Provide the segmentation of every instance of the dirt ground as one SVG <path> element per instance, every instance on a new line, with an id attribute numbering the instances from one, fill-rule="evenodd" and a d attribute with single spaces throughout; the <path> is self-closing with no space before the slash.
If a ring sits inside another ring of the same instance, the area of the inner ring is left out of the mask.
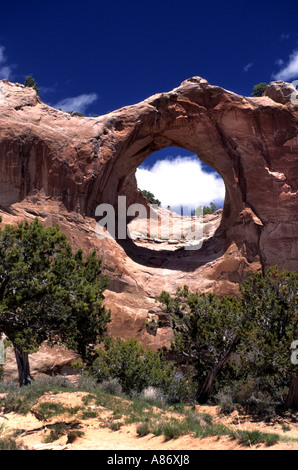
<path id="1" fill-rule="evenodd" d="M 158 451 L 199 450 L 247 450 L 250 448 L 241 445 L 237 440 L 233 440 L 228 436 L 202 438 L 197 438 L 187 435 L 167 441 L 161 436 L 157 437 L 152 434 L 142 437 L 137 436 L 136 424 L 122 426 L 119 430 L 113 431 L 104 425 L 109 419 L 111 412 L 102 407 L 96 407 L 99 414 L 96 418 L 80 419 L 76 415 L 70 416 L 59 415 L 45 421 L 38 415 L 37 406 L 43 402 L 52 402 L 71 407 L 80 407 L 86 392 L 74 392 L 76 393 L 45 394 L 26 416 L 14 413 L 0 414 L 0 428 L 2 437 L 13 435 L 15 431 L 19 431 L 16 440 L 26 450 L 76 450 L 121 451 L 134 450 L 139 451 L 154 450 Z M 195 413 L 206 413 L 213 416 L 213 422 L 220 422 L 231 429 L 248 430 L 257 430 L 267 433 L 276 433 L 284 438 L 297 439 L 297 442 L 281 442 L 269 447 L 260 444 L 250 447 L 253 450 L 298 450 L 298 423 L 291 418 L 276 421 L 272 423 L 257 422 L 248 417 L 239 416 L 236 411 L 228 417 L 223 417 L 219 415 L 217 407 L 207 406 L 195 406 Z M 73 442 L 68 442 L 68 436 L 64 435 L 53 442 L 45 444 L 45 438 L 49 433 L 52 425 L 57 422 L 70 423 L 76 423 L 76 429 L 84 433 Z"/>

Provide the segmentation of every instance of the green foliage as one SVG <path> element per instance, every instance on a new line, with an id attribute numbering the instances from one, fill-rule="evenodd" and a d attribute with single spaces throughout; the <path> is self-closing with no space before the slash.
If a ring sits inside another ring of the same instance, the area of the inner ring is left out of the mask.
<path id="1" fill-rule="evenodd" d="M 67 432 L 67 426 L 65 422 L 59 422 L 49 427 L 51 427 L 49 434 L 46 435 L 44 439 L 44 443 L 49 443 L 53 442 L 57 440 Z"/>
<path id="2" fill-rule="evenodd" d="M 2 408 L 5 413 L 12 413 L 12 412 L 25 415 L 30 411 L 33 405 L 37 402 L 40 397 L 49 392 L 54 393 L 58 393 L 66 391 L 74 391 L 74 387 L 67 379 L 59 377 L 58 378 L 50 377 L 45 377 L 47 378 L 37 380 L 29 387 L 23 387 L 16 390 L 14 386 L 12 389 L 4 384 L 0 388 L 1 392 L 5 392 L 5 397 L 2 402 Z"/>
<path id="3" fill-rule="evenodd" d="M 32 87 L 36 92 L 38 96 L 39 93 L 39 89 L 38 84 L 32 76 L 27 76 L 24 83 L 25 87 Z"/>
<path id="4" fill-rule="evenodd" d="M 67 443 L 72 443 L 76 441 L 79 438 L 84 436 L 84 432 L 79 430 L 71 430 L 67 432 Z"/>
<path id="5" fill-rule="evenodd" d="M 257 273 L 248 277 L 241 287 L 243 308 L 246 318 L 245 327 L 242 332 L 242 339 L 238 350 L 242 360 L 242 367 L 248 369 L 248 373 L 262 384 L 261 389 L 269 393 L 273 399 L 282 402 L 285 393 L 290 384 L 291 378 L 297 374 L 297 366 L 291 363 L 291 353 L 290 349 L 292 342 L 298 338 L 298 273 L 284 270 L 279 271 L 277 265 L 269 269 L 264 275 Z"/>
<path id="6" fill-rule="evenodd" d="M 80 431 L 76 429 L 71 429 L 70 431 L 69 427 L 76 426 L 76 423 L 65 423 L 63 420 L 62 422 L 58 422 L 51 425 L 46 426 L 50 430 L 49 434 L 46 435 L 44 439 L 44 443 L 50 443 L 55 441 L 59 439 L 62 435 L 67 435 L 67 443 L 72 443 L 80 437 L 84 436 L 84 432 Z"/>
<path id="7" fill-rule="evenodd" d="M 101 275 L 101 260 L 97 258 L 95 251 L 91 252 L 84 260 L 81 249 L 74 254 L 65 236 L 58 226 L 45 228 L 36 218 L 32 223 L 24 222 L 15 227 L 7 225 L 0 232 L 0 332 L 4 332 L 16 350 L 26 354 L 37 351 L 42 342 L 46 340 L 52 344 L 59 343 L 77 351 L 85 358 L 92 352 L 94 344 L 98 342 L 104 334 L 110 315 L 103 306 L 103 293 L 108 284 L 108 279 Z"/>
<path id="8" fill-rule="evenodd" d="M 156 198 L 155 198 L 154 194 L 149 191 L 145 190 L 142 190 L 142 195 L 147 199 L 150 204 L 160 206 L 161 204 L 161 202 Z"/>
<path id="9" fill-rule="evenodd" d="M 85 114 L 79 112 L 73 111 L 68 111 L 67 113 L 71 115 L 69 116 L 76 117 L 74 116 L 79 117 L 86 117 Z"/>
<path id="10" fill-rule="evenodd" d="M 145 436 L 151 433 L 157 436 L 163 435 L 166 441 L 179 438 L 184 435 L 191 435 L 197 438 L 201 438 L 227 436 L 231 439 L 240 441 L 238 442 L 246 447 L 259 444 L 264 444 L 269 447 L 277 443 L 280 439 L 279 434 L 267 433 L 263 433 L 256 430 L 248 431 L 244 431 L 217 423 L 212 423 L 212 417 L 208 415 L 204 416 L 192 413 L 182 415 L 180 418 L 163 417 L 155 420 L 144 421 L 137 426 L 137 434 L 141 437 Z"/>
<path id="11" fill-rule="evenodd" d="M 203 209 L 203 215 L 209 214 L 213 214 L 216 210 L 216 206 L 212 201 L 209 206 L 204 206 Z"/>
<path id="12" fill-rule="evenodd" d="M 215 294 L 199 295 L 190 292 L 187 286 L 178 289 L 174 297 L 163 291 L 158 299 L 164 306 L 170 317 L 174 335 L 173 350 L 180 358 L 185 357 L 196 370 L 198 385 L 197 400 L 208 399 L 211 393 L 218 393 L 232 383 L 246 384 L 245 387 L 240 387 L 233 397 L 225 397 L 224 407 L 232 409 L 235 402 L 249 403 L 268 415 L 272 414 L 273 405 L 283 403 L 293 383 L 297 378 L 297 366 L 291 362 L 291 345 L 298 337 L 298 273 L 279 269 L 275 265 L 264 274 L 260 273 L 251 274 L 239 289 L 242 296 L 240 300 L 230 297 L 218 298 Z M 234 365 L 229 358 L 232 352 L 237 353 L 240 363 Z M 294 390 L 294 394 L 298 402 L 298 390 Z"/>
<path id="13" fill-rule="evenodd" d="M 24 450 L 13 438 L 9 437 L 0 437 L 0 450 L 9 451 L 14 450 L 12 451 Z"/>
<path id="14" fill-rule="evenodd" d="M 175 401 L 183 396 L 187 396 L 189 392 L 185 379 L 179 375 L 177 367 L 172 362 L 168 361 L 160 354 L 153 351 L 149 348 L 145 348 L 134 339 L 122 340 L 118 338 L 114 339 L 109 337 L 104 339 L 104 349 L 99 349 L 97 353 L 97 357 L 92 366 L 92 375 L 96 377 L 99 382 L 110 379 L 117 379 L 122 387 L 123 392 L 127 394 L 140 393 L 149 386 L 153 386 L 162 390 L 170 399 Z"/>
<path id="15" fill-rule="evenodd" d="M 47 433 L 43 442 L 52 442 L 64 435 L 67 436 L 67 444 L 84 435 L 81 430 L 81 419 L 93 418 L 101 421 L 102 425 L 116 431 L 123 425 L 135 423 L 137 435 L 143 437 L 151 433 L 157 436 L 163 436 L 166 440 L 175 439 L 184 435 L 190 435 L 196 438 L 200 438 L 226 436 L 230 439 L 236 440 L 245 446 L 257 445 L 261 443 L 270 446 L 281 440 L 288 440 L 276 434 L 263 433 L 256 430 L 248 431 L 214 422 L 212 416 L 206 413 L 196 413 L 187 404 L 171 405 L 165 404 L 161 407 L 142 399 L 136 398 L 129 400 L 125 397 L 116 397 L 107 393 L 98 387 L 88 394 L 84 394 L 81 407 L 66 407 L 58 402 L 44 402 L 39 399 L 43 395 L 54 394 L 64 392 L 70 393 L 80 391 L 90 392 L 88 388 L 76 387 L 69 382 L 62 381 L 59 377 L 51 378 L 36 380 L 31 387 L 23 387 L 17 391 L 13 390 L 7 391 L 3 400 L 3 409 L 5 413 L 13 412 L 26 414 L 31 411 L 38 412 L 42 419 L 53 420 L 53 422 L 46 421 Z M 0 428 L 0 450 L 21 450 L 19 443 L 7 435 L 1 435 L 1 425 Z M 110 412 L 108 418 L 102 422 L 101 411 L 90 411 L 90 404 L 96 407 L 104 407 Z M 17 396 L 26 398 L 26 406 L 21 408 L 12 405 L 12 398 Z M 67 417 L 61 416 L 67 413 Z M 12 435 L 16 438 L 16 432 Z M 11 406 L 7 407 L 8 402 Z"/>
<path id="16" fill-rule="evenodd" d="M 122 392 L 122 388 L 117 378 L 110 378 L 110 379 L 102 381 L 100 385 L 103 390 L 112 395 L 120 395 Z"/>
<path id="17" fill-rule="evenodd" d="M 239 409 L 239 405 L 249 413 L 255 417 L 264 421 L 269 422 L 277 416 L 277 404 L 273 397 L 267 392 L 263 390 L 262 383 L 257 380 L 247 376 L 246 380 L 236 380 L 227 386 L 222 388 L 215 397 L 215 402 L 219 407 L 221 413 L 226 415 L 232 413 L 234 410 Z"/>
<path id="18" fill-rule="evenodd" d="M 122 426 L 123 423 L 116 421 L 112 421 L 109 426 L 110 429 L 114 432 L 119 431 Z"/>
<path id="19" fill-rule="evenodd" d="M 224 408 L 233 407 L 237 402 L 244 406 L 251 412 L 269 420 L 276 415 L 277 409 L 285 405 L 289 408 L 288 400 L 291 387 L 297 376 L 297 366 L 291 362 L 291 345 L 298 337 L 298 273 L 279 269 L 276 265 L 267 270 L 265 274 L 260 273 L 250 274 L 246 280 L 240 287 L 242 298 L 243 319 L 240 338 L 236 351 L 240 360 L 238 370 L 234 369 L 234 375 L 229 382 L 221 376 L 221 383 L 216 384 L 220 405 Z M 292 394 L 294 401 L 298 398 L 297 388 Z"/>
<path id="20" fill-rule="evenodd" d="M 217 210 L 217 206 L 212 201 L 209 206 L 200 206 L 195 209 L 194 214 L 194 215 L 198 217 L 202 215 L 212 214 Z"/>
<path id="21" fill-rule="evenodd" d="M 139 437 L 143 437 L 149 434 L 150 432 L 150 427 L 148 422 L 143 422 L 138 425 L 136 429 L 137 434 Z"/>
<path id="22" fill-rule="evenodd" d="M 252 430 L 254 431 L 237 431 L 235 432 L 235 436 L 239 441 L 239 443 L 247 447 L 254 445 L 260 444 L 264 444 L 268 447 L 269 447 L 279 442 L 280 438 L 281 437 L 277 434 L 271 433 L 263 433 L 257 430 Z"/>
<path id="23" fill-rule="evenodd" d="M 41 402 L 36 409 L 42 417 L 43 420 L 46 421 L 51 418 L 58 415 L 63 414 L 67 414 L 71 416 L 76 414 L 80 410 L 80 406 L 74 407 L 67 407 L 59 403 L 49 402 Z"/>
<path id="24" fill-rule="evenodd" d="M 150 423 L 149 430 L 151 432 L 156 436 L 163 435 L 166 440 L 176 439 L 184 435 L 191 435 L 197 438 L 203 438 L 215 436 L 217 437 L 225 435 L 228 436 L 232 436 L 231 430 L 226 426 L 212 422 L 212 417 L 210 416 L 206 419 L 200 415 L 198 415 L 193 413 L 183 414 L 180 419 L 178 418 L 164 417 L 163 419 L 155 420 Z"/>
<path id="25" fill-rule="evenodd" d="M 267 87 L 267 83 L 262 82 L 254 86 L 252 96 L 254 97 L 258 97 L 262 96 L 265 91 Z"/>
<path id="26" fill-rule="evenodd" d="M 231 353 L 235 350 L 239 339 L 239 333 L 242 322 L 242 313 L 240 301 L 233 297 L 224 297 L 220 299 L 215 294 L 200 295 L 190 292 L 186 285 L 183 289 L 178 288 L 175 296 L 171 297 L 166 291 L 162 292 L 158 299 L 165 307 L 170 316 L 174 335 L 172 350 L 179 357 L 187 358 L 188 363 L 192 364 L 195 369 L 199 388 L 197 396 L 202 398 L 201 393 L 204 389 L 204 399 L 208 398 L 214 380 Z"/>
<path id="27" fill-rule="evenodd" d="M 92 418 L 96 418 L 98 415 L 97 411 L 89 410 L 85 411 L 83 411 L 82 413 L 82 417 L 83 421 L 85 418 L 86 420 Z"/>

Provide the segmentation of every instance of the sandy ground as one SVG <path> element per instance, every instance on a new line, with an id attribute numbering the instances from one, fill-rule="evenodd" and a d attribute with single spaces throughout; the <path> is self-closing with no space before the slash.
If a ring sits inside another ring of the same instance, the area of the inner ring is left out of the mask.
<path id="1" fill-rule="evenodd" d="M 157 437 L 152 434 L 142 437 L 138 437 L 135 424 L 122 426 L 119 431 L 113 431 L 103 425 L 111 416 L 112 412 L 98 406 L 96 410 L 101 412 L 97 418 L 79 419 L 77 415 L 69 416 L 60 415 L 46 421 L 42 420 L 36 411 L 36 404 L 29 413 L 25 416 L 12 413 L 0 415 L 0 425 L 1 435 L 10 436 L 18 429 L 17 442 L 21 444 L 25 450 L 77 450 L 122 451 L 132 450 L 139 451 L 153 450 L 157 451 L 202 450 L 248 450 L 248 447 L 241 446 L 237 440 L 233 440 L 227 436 L 199 439 L 188 435 L 167 441 L 161 436 Z M 251 450 L 298 450 L 298 423 L 290 419 L 271 423 L 257 422 L 247 417 L 241 417 L 235 412 L 227 418 L 219 415 L 217 407 L 195 406 L 196 413 L 207 413 L 213 416 L 214 422 L 221 422 L 232 429 L 251 430 L 257 430 L 268 433 L 276 433 L 284 437 L 297 439 L 297 442 L 280 442 L 270 447 L 263 445 L 250 446 Z M 53 423 L 62 422 L 69 423 L 74 421 L 78 424 L 76 428 L 85 433 L 72 443 L 67 442 L 67 435 L 63 436 L 51 443 L 45 444 L 44 440 Z M 47 394 L 40 399 L 39 403 L 52 401 L 70 407 L 81 406 L 83 397 L 88 394 L 82 392 L 66 393 L 53 395 Z M 286 432 L 284 425 L 287 425 Z"/>

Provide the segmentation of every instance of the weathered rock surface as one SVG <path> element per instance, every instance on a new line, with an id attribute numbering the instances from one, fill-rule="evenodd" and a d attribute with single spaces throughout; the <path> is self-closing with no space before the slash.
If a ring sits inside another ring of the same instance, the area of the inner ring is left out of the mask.
<path id="1" fill-rule="evenodd" d="M 41 347 L 38 352 L 30 355 L 30 372 L 33 380 L 41 376 L 50 375 L 71 375 L 75 373 L 72 364 L 78 357 L 75 353 L 59 346 L 51 347 L 45 343 Z M 15 356 L 12 348 L 10 347 L 6 349 L 6 359 L 4 367 L 4 374 L 5 382 L 17 381 L 18 379 Z"/>
<path id="2" fill-rule="evenodd" d="M 275 81 L 266 89 L 266 96 L 258 98 L 244 97 L 210 84 L 200 77 L 193 77 L 168 93 L 157 94 L 138 104 L 120 109 L 99 118 L 76 117 L 52 108 L 42 102 L 32 89 L 3 80 L 4 101 L 0 106 L 0 206 L 4 224 L 37 216 L 46 224 L 59 223 L 75 249 L 81 247 L 87 252 L 95 247 L 104 260 L 104 269 L 111 279 L 110 287 L 106 294 L 106 303 L 112 310 L 113 323 L 110 327 L 111 333 L 124 337 L 134 336 L 155 347 L 166 344 L 171 334 L 166 330 L 148 331 L 144 323 L 148 316 L 158 314 L 159 308 L 153 299 L 164 289 L 174 292 L 177 286 L 186 284 L 196 291 L 214 291 L 220 294 L 238 294 L 238 285 L 249 272 L 278 264 L 284 268 L 298 270 L 298 107 L 292 103 L 293 85 Z M 215 169 L 223 178 L 226 188 L 226 198 L 223 211 L 212 219 L 205 219 L 204 243 L 200 250 L 173 249 L 173 243 L 159 245 L 158 249 L 152 250 L 152 243 L 127 240 L 116 240 L 96 225 L 95 210 L 102 203 L 112 204 L 118 214 L 118 196 L 127 196 L 127 207 L 133 203 L 147 203 L 138 190 L 135 177 L 136 168 L 152 153 L 167 146 L 179 146 L 198 155 L 201 160 Z"/>

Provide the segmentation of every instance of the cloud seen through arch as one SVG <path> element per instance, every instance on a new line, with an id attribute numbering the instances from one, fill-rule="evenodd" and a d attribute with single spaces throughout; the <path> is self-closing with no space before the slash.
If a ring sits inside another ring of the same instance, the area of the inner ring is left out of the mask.
<path id="1" fill-rule="evenodd" d="M 215 172 L 207 172 L 196 155 L 189 157 L 178 156 L 173 159 L 167 158 L 156 162 L 151 168 L 146 167 L 146 164 L 141 165 L 136 172 L 136 177 L 139 189 L 151 191 L 156 198 L 160 200 L 162 207 L 167 208 L 168 205 L 174 210 L 182 206 L 190 210 L 201 205 L 209 205 L 212 201 L 216 204 L 218 208 L 223 206 L 225 195 L 225 186 L 221 177 Z"/>

